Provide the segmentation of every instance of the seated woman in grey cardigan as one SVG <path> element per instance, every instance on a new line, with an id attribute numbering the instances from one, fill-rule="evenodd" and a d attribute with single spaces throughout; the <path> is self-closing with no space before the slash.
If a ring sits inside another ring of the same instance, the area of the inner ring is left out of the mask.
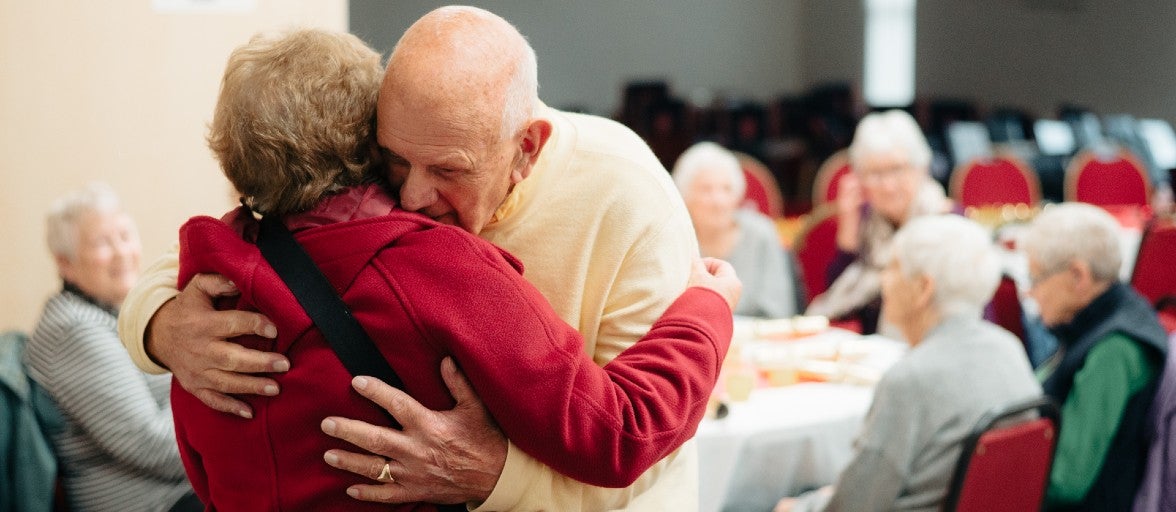
<path id="1" fill-rule="evenodd" d="M 783 247 L 772 220 L 756 211 L 741 207 L 746 191 L 746 181 L 738 159 L 732 152 L 713 142 L 698 142 L 685 151 L 674 164 L 672 175 L 688 209 L 698 239 L 701 256 L 725 260 L 730 263 L 743 283 L 743 293 L 733 313 L 743 316 L 781 318 L 796 315 L 802 307 L 803 294 L 799 293 L 792 255 Z"/>
<path id="2" fill-rule="evenodd" d="M 937 511 L 942 503 L 964 437 L 982 415 L 993 407 L 1042 394 L 1020 342 L 1013 335 L 982 319 L 982 310 L 996 289 L 1000 275 L 999 264 L 987 232 L 971 221 L 956 215 L 931 215 L 912 220 L 896 234 L 887 264 L 882 271 L 882 317 L 900 330 L 912 349 L 879 380 L 872 403 L 854 447 L 855 455 L 834 486 L 779 501 L 775 511 Z"/>
<path id="3" fill-rule="evenodd" d="M 205 510 L 187 480 L 176 440 L 169 395 L 171 376 L 149 375 L 136 368 L 118 338 L 116 328 L 118 308 L 138 277 L 141 246 L 133 220 L 122 208 L 112 187 L 96 182 L 62 196 L 51 205 L 46 220 L 47 241 L 63 285 L 58 293 L 49 298 L 27 345 L 25 356 L 29 374 L 53 399 L 65 419 L 63 428 L 52 436 L 69 509 L 78 512 L 130 511 L 149 512 Z"/>

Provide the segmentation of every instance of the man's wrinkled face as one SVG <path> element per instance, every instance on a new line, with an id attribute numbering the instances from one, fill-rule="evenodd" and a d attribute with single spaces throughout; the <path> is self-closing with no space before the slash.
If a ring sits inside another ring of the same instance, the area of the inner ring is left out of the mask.
<path id="1" fill-rule="evenodd" d="M 389 179 L 394 189 L 399 189 L 399 200 L 402 208 L 423 214 L 440 222 L 458 226 L 474 234 L 480 233 L 503 202 L 516 180 L 512 174 L 521 163 L 521 155 L 513 137 L 502 140 L 494 134 L 488 135 L 482 130 L 445 120 L 443 116 L 433 115 L 427 109 L 409 106 L 406 101 L 385 98 L 382 93 L 378 111 L 377 138 L 387 166 Z"/>

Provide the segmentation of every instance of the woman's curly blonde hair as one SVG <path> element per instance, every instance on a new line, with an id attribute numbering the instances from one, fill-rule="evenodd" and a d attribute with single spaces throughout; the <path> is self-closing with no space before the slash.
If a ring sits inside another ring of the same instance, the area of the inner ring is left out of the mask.
<path id="1" fill-rule="evenodd" d="M 229 58 L 207 140 L 228 179 L 254 210 L 265 215 L 283 215 L 309 210 L 325 195 L 337 189 L 367 181 L 377 157 L 374 139 L 375 106 L 383 71 L 378 54 L 353 35 L 310 29 L 259 34 L 233 52 Z"/>

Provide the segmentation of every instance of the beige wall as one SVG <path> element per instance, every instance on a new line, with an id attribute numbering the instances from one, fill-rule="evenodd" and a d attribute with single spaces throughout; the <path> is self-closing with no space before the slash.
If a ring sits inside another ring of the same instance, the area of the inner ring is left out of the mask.
<path id="1" fill-rule="evenodd" d="M 311 26 L 347 30 L 347 0 L 257 0 L 250 11 L 233 13 L 155 13 L 151 0 L 84 1 L 48 0 L 0 0 L 0 195 L 0 218 L 4 218 L 4 247 L 0 252 L 0 328 L 31 329 L 45 299 L 60 286 L 45 246 L 43 214 L 49 203 L 63 192 L 95 179 L 107 181 L 122 195 L 126 207 L 139 224 L 144 246 L 144 266 L 174 242 L 177 228 L 189 215 L 222 213 L 232 204 L 228 187 L 203 141 L 228 53 L 258 30 L 296 26 Z"/>

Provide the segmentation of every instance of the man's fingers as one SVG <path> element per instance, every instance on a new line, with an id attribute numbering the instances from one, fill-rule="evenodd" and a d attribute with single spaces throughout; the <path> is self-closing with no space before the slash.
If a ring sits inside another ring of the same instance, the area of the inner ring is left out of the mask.
<path id="1" fill-rule="evenodd" d="M 385 463 L 389 464 L 390 469 L 394 466 L 400 470 L 399 464 L 392 460 L 368 454 L 362 454 L 341 450 L 328 450 L 324 455 L 324 461 L 332 467 L 348 471 L 372 480 L 377 480 Z M 393 470 L 393 475 L 402 474 Z"/>
<path id="2" fill-rule="evenodd" d="M 224 341 L 214 341 L 205 346 L 207 356 L 217 370 L 239 373 L 258 373 L 283 372 L 289 370 L 289 360 L 280 354 L 251 349 L 235 343 Z M 225 389 L 217 389 L 223 392 L 244 392 Z"/>
<path id="3" fill-rule="evenodd" d="M 322 421 L 320 427 L 324 433 L 347 442 L 369 452 L 391 459 L 400 459 L 410 450 L 404 445 L 407 440 L 401 432 L 387 427 L 377 426 L 361 421 L 338 417 L 328 417 Z"/>
<path id="4" fill-rule="evenodd" d="M 457 367 L 452 357 L 447 357 L 443 359 L 441 366 L 441 375 L 451 395 L 455 400 L 458 405 L 476 403 L 480 406 L 482 402 L 477 396 L 472 386 L 464 375 Z"/>
<path id="5" fill-rule="evenodd" d="M 356 485 L 350 486 L 347 490 L 347 494 L 353 498 L 363 501 L 367 501 L 383 503 L 406 503 L 420 500 L 412 497 L 406 488 L 396 483 L 379 485 L 374 484 L 362 485 Z"/>
<path id="6" fill-rule="evenodd" d="M 191 279 L 185 290 L 189 287 L 193 287 L 196 290 L 209 297 L 232 296 L 240 293 L 233 282 L 218 274 L 198 274 Z"/>
<path id="7" fill-rule="evenodd" d="M 273 396 L 277 395 L 280 389 L 276 380 L 264 377 L 236 373 L 218 370 L 207 370 L 196 385 L 217 392 L 227 394 L 243 394 Z"/>
<path id="8" fill-rule="evenodd" d="M 252 409 L 249 405 L 242 401 L 232 398 L 227 395 L 207 389 L 202 389 L 192 392 L 199 400 L 212 409 L 242 417 L 247 419 L 252 418 Z"/>
<path id="9" fill-rule="evenodd" d="M 362 395 L 375 403 L 387 411 L 402 425 L 407 429 L 421 424 L 425 417 L 432 412 L 406 393 L 374 377 L 359 376 L 352 379 L 352 386 Z"/>
<path id="10" fill-rule="evenodd" d="M 235 310 L 225 310 L 209 316 L 216 321 L 210 324 L 211 334 L 217 337 L 226 338 L 252 334 L 271 339 L 277 337 L 277 330 L 273 323 L 260 313 Z"/>

